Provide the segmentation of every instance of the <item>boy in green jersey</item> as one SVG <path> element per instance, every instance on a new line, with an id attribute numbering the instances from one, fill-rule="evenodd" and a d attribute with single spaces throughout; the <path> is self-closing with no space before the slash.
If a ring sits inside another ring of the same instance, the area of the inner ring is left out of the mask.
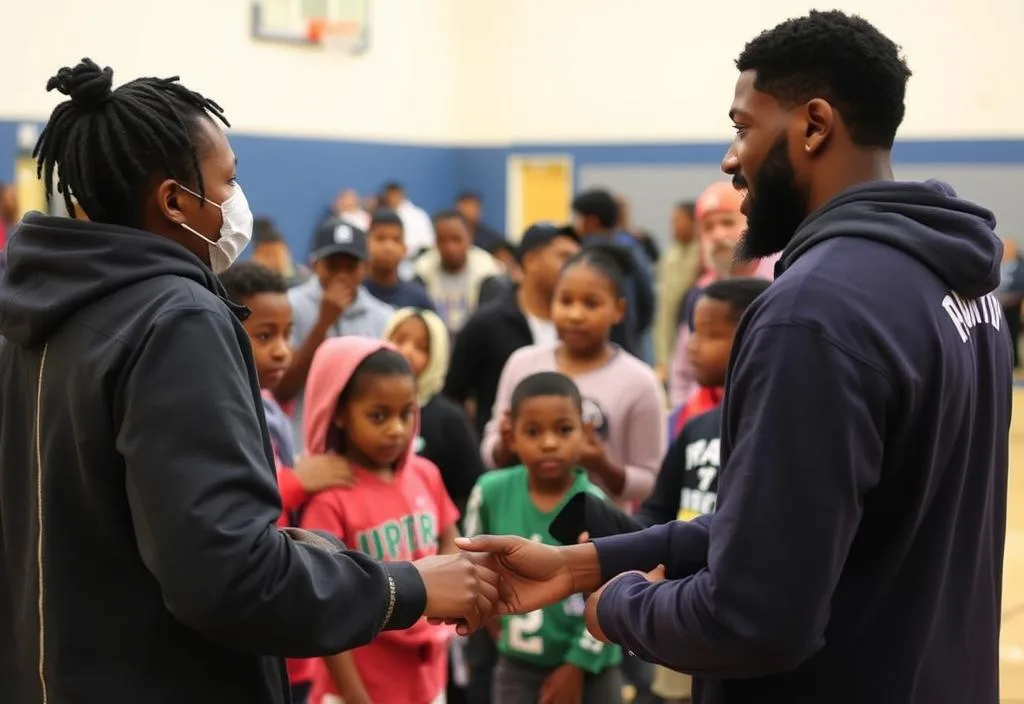
<path id="1" fill-rule="evenodd" d="M 549 533 L 549 525 L 570 497 L 585 491 L 605 499 L 603 492 L 588 480 L 586 470 L 577 466 L 585 441 L 580 393 L 572 380 L 557 372 L 540 372 L 527 377 L 516 387 L 511 399 L 511 428 L 510 447 L 524 464 L 486 473 L 479 479 L 468 501 L 465 523 L 466 534 L 516 535 L 552 545 L 560 545 Z M 527 614 L 502 617 L 498 641 L 499 661 L 495 672 L 493 704 L 520 704 L 555 703 L 620 704 L 622 683 L 619 665 L 623 654 L 617 646 L 597 642 L 587 631 L 583 619 L 584 599 L 578 593 L 564 601 Z"/>

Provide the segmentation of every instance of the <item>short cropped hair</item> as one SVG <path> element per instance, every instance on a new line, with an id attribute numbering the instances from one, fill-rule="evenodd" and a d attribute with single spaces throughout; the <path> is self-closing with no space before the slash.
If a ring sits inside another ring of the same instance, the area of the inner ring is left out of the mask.
<path id="1" fill-rule="evenodd" d="M 582 416 L 582 398 L 577 386 L 569 377 L 557 372 L 546 371 L 532 374 L 523 379 L 515 388 L 512 394 L 510 404 L 510 412 L 513 419 L 517 416 L 522 403 L 530 399 L 542 396 L 555 396 L 569 399 Z"/>
<path id="2" fill-rule="evenodd" d="M 379 225 L 396 225 L 404 230 L 404 224 L 397 212 L 388 208 L 378 208 L 372 214 L 370 225 L 370 230 Z"/>
<path id="3" fill-rule="evenodd" d="M 584 216 L 595 216 L 603 228 L 613 228 L 618 222 L 620 207 L 610 192 L 602 189 L 593 189 L 581 193 L 574 198 L 571 206 L 573 211 Z"/>
<path id="4" fill-rule="evenodd" d="M 899 47 L 864 19 L 838 11 L 812 11 L 806 16 L 788 20 L 763 33 L 748 43 L 736 61 L 739 71 L 756 71 L 755 89 L 772 96 L 783 105 L 791 106 L 817 98 L 825 99 L 837 109 L 848 128 L 852 141 L 860 147 L 891 149 L 905 112 L 905 90 L 911 71 L 901 57 Z"/>
<path id="5" fill-rule="evenodd" d="M 245 300 L 260 294 L 267 293 L 286 294 L 288 290 L 287 282 L 282 276 L 264 265 L 249 261 L 236 263 L 227 270 L 221 274 L 219 278 L 230 300 L 239 305 L 243 305 Z"/>
<path id="6" fill-rule="evenodd" d="M 757 277 L 736 277 L 716 281 L 706 286 L 701 292 L 700 296 L 726 303 L 731 309 L 734 321 L 738 322 L 749 307 L 771 284 L 768 280 Z"/>
<path id="7" fill-rule="evenodd" d="M 254 219 L 252 241 L 254 246 L 273 243 L 284 242 L 284 237 L 277 227 L 273 220 L 267 217 L 258 217 Z"/>

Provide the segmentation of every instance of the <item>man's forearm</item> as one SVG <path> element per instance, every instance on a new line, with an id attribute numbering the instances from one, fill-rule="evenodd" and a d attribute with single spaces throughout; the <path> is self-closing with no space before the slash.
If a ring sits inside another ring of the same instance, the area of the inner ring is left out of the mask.
<path id="1" fill-rule="evenodd" d="M 668 578 L 679 578 L 694 573 L 706 564 L 709 525 L 711 518 L 710 514 L 688 522 L 678 521 L 632 533 L 601 538 L 585 544 L 562 547 L 572 584 L 572 593 L 586 593 L 596 591 L 601 585 L 619 574 L 633 570 L 648 571 L 661 564 L 665 565 Z"/>
<path id="2" fill-rule="evenodd" d="M 572 545 L 561 548 L 565 557 L 568 570 L 571 578 L 572 590 L 569 594 L 580 593 L 589 593 L 597 590 L 603 582 L 600 561 L 595 544 L 591 542 L 578 545 Z"/>
<path id="3" fill-rule="evenodd" d="M 675 521 L 636 532 L 598 539 L 593 542 L 600 571 L 599 581 L 603 583 L 621 573 L 636 570 L 647 572 L 661 564 L 665 565 L 667 578 L 678 579 L 694 573 L 706 565 L 707 559 L 708 536 L 712 514 L 708 514 L 687 522 Z"/>

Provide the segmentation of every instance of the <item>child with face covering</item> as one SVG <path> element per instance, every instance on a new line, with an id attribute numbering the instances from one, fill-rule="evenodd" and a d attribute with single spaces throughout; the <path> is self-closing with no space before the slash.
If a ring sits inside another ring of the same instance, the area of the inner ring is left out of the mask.
<path id="1" fill-rule="evenodd" d="M 459 514 L 445 490 L 437 466 L 413 452 L 420 417 L 415 378 L 405 358 L 390 344 L 368 338 L 349 336 L 326 340 L 317 350 L 310 369 L 303 426 L 306 449 L 310 454 L 333 453 L 343 456 L 352 468 L 355 484 L 349 488 L 326 489 L 312 497 L 303 512 L 302 527 L 329 532 L 350 546 L 385 562 L 415 560 L 441 553 L 454 553 Z M 422 618 L 407 630 L 383 632 L 369 645 L 326 658 L 317 664 L 310 704 L 394 702 L 430 704 L 444 699 L 451 627 L 432 625 Z"/>
<path id="2" fill-rule="evenodd" d="M 396 311 L 385 329 L 384 338 L 392 343 L 407 360 L 416 378 L 417 394 L 420 406 L 420 433 L 414 445 L 415 452 L 437 465 L 448 493 L 461 513 L 465 510 L 466 502 L 477 479 L 484 469 L 478 450 L 478 441 L 463 409 L 440 393 L 444 385 L 449 363 L 449 332 L 440 317 L 430 310 L 407 307 Z"/>

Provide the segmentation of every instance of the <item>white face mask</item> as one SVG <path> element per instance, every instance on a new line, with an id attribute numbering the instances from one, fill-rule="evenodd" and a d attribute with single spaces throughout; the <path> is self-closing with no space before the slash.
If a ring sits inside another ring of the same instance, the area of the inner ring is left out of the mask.
<path id="1" fill-rule="evenodd" d="M 234 263 L 251 240 L 254 219 L 246 198 L 240 186 L 236 184 L 233 193 L 221 204 L 217 204 L 178 183 L 182 189 L 220 209 L 222 213 L 222 221 L 219 240 L 213 241 L 183 222 L 183 227 L 209 244 L 210 265 L 216 275 L 222 273 Z"/>

